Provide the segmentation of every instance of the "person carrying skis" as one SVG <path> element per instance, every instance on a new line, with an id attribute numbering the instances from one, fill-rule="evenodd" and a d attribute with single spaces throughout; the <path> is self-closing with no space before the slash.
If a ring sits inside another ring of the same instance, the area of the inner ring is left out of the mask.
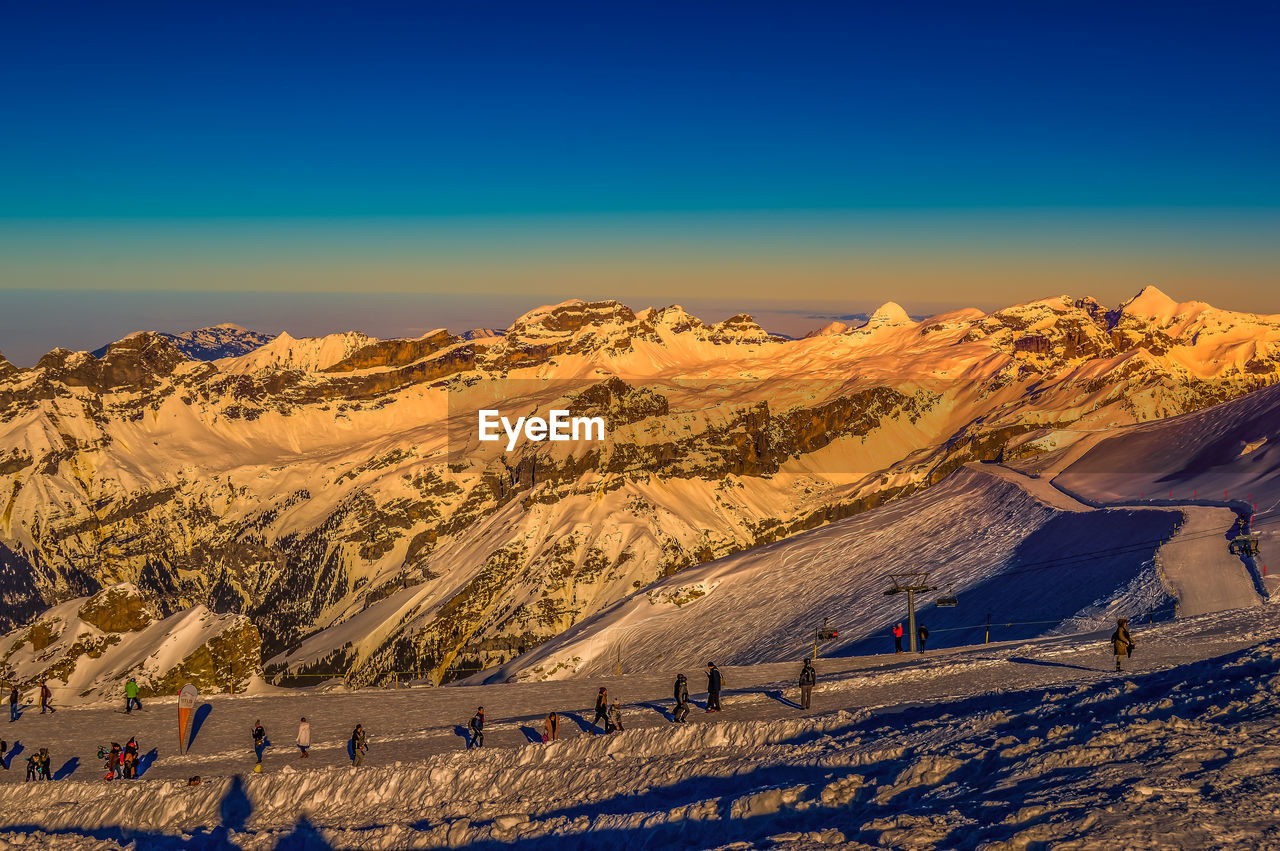
<path id="1" fill-rule="evenodd" d="M 1121 657 L 1122 653 L 1126 659 L 1131 658 L 1132 651 L 1136 644 L 1132 638 L 1127 626 L 1127 619 L 1119 618 L 1117 622 L 1117 629 L 1110 638 L 1116 662 L 1116 671 L 1122 671 Z"/>
<path id="2" fill-rule="evenodd" d="M 606 728 L 608 723 L 608 707 L 609 705 L 607 687 L 600 687 L 595 705 L 595 716 L 589 730 L 590 734 L 595 734 L 596 724 L 603 721 Z"/>
<path id="3" fill-rule="evenodd" d="M 40 686 L 40 692 L 39 694 L 41 714 L 45 714 L 46 710 L 50 713 L 57 711 L 51 706 L 51 701 L 52 695 L 46 680 L 42 680 Z"/>
<path id="4" fill-rule="evenodd" d="M 720 698 L 720 694 L 723 683 L 723 677 L 714 663 L 708 663 L 707 667 L 708 689 L 708 696 L 706 712 L 721 711 Z"/>
<path id="5" fill-rule="evenodd" d="M 133 708 L 140 710 L 143 708 L 139 698 L 139 688 L 134 677 L 130 677 L 125 685 L 126 707 L 126 714 L 131 714 Z"/>
<path id="6" fill-rule="evenodd" d="M 805 657 L 799 678 L 799 682 L 801 701 L 801 708 L 806 710 L 810 708 L 811 700 L 811 694 L 816 681 L 816 672 L 809 659 Z"/>
<path id="7" fill-rule="evenodd" d="M 267 745 L 267 737 L 264 729 L 259 721 L 255 721 L 255 725 L 252 731 L 256 761 L 254 769 L 254 773 L 261 773 L 262 769 L 262 763 L 264 750 Z"/>
<path id="8" fill-rule="evenodd" d="M 558 740 L 558 716 L 556 712 L 552 711 L 546 718 L 544 724 L 543 742 Z"/>
<path id="9" fill-rule="evenodd" d="M 361 766 L 364 760 L 364 755 L 367 751 L 368 747 L 366 734 L 361 724 L 357 724 L 353 731 L 350 741 L 350 745 L 353 766 Z"/>
<path id="10" fill-rule="evenodd" d="M 899 623 L 895 625 L 892 631 L 894 637 L 895 647 L 895 653 L 903 653 L 903 648 L 902 639 L 904 634 L 903 625 Z"/>
<path id="11" fill-rule="evenodd" d="M 919 644 L 918 653 L 925 653 L 925 647 L 929 634 L 928 629 L 922 624 L 917 627 L 917 636 Z"/>
<path id="12" fill-rule="evenodd" d="M 310 725 L 305 717 L 301 717 L 297 737 L 296 743 L 300 751 L 300 758 L 309 758 L 309 749 L 311 745 L 311 730 Z"/>
<path id="13" fill-rule="evenodd" d="M 689 696 L 687 680 L 683 673 L 679 673 L 676 678 L 674 690 L 675 707 L 673 713 L 673 722 L 680 723 L 685 721 L 689 713 Z"/>
<path id="14" fill-rule="evenodd" d="M 125 746 L 121 755 L 122 765 L 122 776 L 126 779 L 137 779 L 139 755 L 139 748 L 135 737 L 131 737 Z"/>
<path id="15" fill-rule="evenodd" d="M 476 713 L 470 720 L 468 725 L 471 733 L 471 737 L 467 745 L 467 749 L 478 748 L 483 746 L 484 706 L 479 706 Z"/>
<path id="16" fill-rule="evenodd" d="M 19 720 L 20 694 L 17 684 L 12 684 L 10 692 L 10 723 Z"/>

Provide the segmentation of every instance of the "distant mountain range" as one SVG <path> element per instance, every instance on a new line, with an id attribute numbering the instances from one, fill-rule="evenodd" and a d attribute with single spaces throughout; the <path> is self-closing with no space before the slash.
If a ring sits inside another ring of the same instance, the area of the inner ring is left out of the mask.
<path id="1" fill-rule="evenodd" d="M 192 360 L 208 361 L 245 354 L 271 341 L 276 335 L 252 331 L 231 323 L 224 323 L 177 334 L 154 332 L 155 336 L 168 340 L 179 351 Z M 96 359 L 105 357 L 110 347 L 110 343 L 90 352 Z"/>
<path id="2" fill-rule="evenodd" d="M 0 361 L 0 626 L 15 628 L 55 604 L 128 581 L 164 616 L 197 606 L 248 616 L 261 634 L 269 674 L 297 683 L 339 674 L 358 682 L 381 682 L 401 670 L 448 678 L 507 661 L 670 574 L 883 505 L 941 481 L 968 461 L 1050 452 L 1060 431 L 1108 429 L 1205 408 L 1274 383 L 1280 375 L 1280 319 L 1180 303 L 1151 287 L 1117 308 L 1063 295 L 987 313 L 967 308 L 918 321 L 890 302 L 859 324 L 835 323 L 805 340 L 771 335 L 745 314 L 709 324 L 675 306 L 638 311 L 614 301 L 571 301 L 530 311 L 505 329 L 379 341 L 355 332 L 300 339 L 220 326 L 180 336 L 139 332 L 91 353 L 54 349 L 28 370 Z M 598 445 L 523 442 L 512 449 L 475 440 L 476 411 L 487 405 L 522 415 L 565 407 L 607 419 L 610 440 Z"/>

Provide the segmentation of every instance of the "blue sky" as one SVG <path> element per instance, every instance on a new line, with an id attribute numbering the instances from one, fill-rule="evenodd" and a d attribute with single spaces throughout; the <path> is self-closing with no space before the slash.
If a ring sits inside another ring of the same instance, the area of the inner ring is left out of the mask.
<path id="1" fill-rule="evenodd" d="M 76 4 L 50 2 L 14 5 L 0 34 L 0 257 L 0 289 L 491 292 L 521 296 L 595 290 L 633 301 L 680 295 L 876 302 L 890 289 L 903 301 L 997 303 L 1069 290 L 1113 300 L 1154 282 L 1181 298 L 1218 296 L 1229 306 L 1275 312 L 1280 172 L 1280 68 L 1274 44 L 1280 12 L 1275 4 L 1028 2 L 1006 3 L 184 3 Z"/>

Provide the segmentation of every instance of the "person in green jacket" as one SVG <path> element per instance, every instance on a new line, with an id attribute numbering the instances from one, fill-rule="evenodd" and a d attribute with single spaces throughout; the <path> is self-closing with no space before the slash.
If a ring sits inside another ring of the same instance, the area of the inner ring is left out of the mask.
<path id="1" fill-rule="evenodd" d="M 139 688 L 134 678 L 130 677 L 127 682 L 125 687 L 126 703 L 126 714 L 131 714 L 132 710 L 135 706 L 139 711 L 143 708 L 139 698 Z"/>

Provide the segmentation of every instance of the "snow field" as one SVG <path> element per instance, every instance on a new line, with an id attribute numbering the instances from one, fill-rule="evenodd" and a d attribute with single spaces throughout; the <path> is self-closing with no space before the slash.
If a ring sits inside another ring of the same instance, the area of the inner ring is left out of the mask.
<path id="1" fill-rule="evenodd" d="M 639 677 L 600 682 L 643 698 L 628 702 L 625 733 L 590 738 L 565 718 L 566 741 L 519 745 L 519 727 L 536 723 L 546 702 L 590 704 L 590 683 L 515 684 L 378 693 L 282 695 L 217 700 L 195 747 L 223 764 L 218 772 L 206 763 L 201 786 L 185 786 L 191 758 L 162 755 L 141 781 L 111 784 L 80 774 L 55 784 L 0 783 L 0 842 L 71 848 L 173 847 L 262 849 L 284 847 L 383 848 L 772 847 L 854 846 L 1014 848 L 1044 842 L 1071 847 L 1207 847 L 1235 844 L 1263 847 L 1280 835 L 1280 785 L 1273 776 L 1280 759 L 1280 612 L 1256 608 L 1155 626 L 1138 632 L 1137 673 L 1113 674 L 1103 636 L 1075 636 L 983 647 L 919 659 L 820 660 L 813 716 L 787 705 L 794 665 L 731 669 L 723 715 L 693 714 L 694 724 L 671 726 L 648 698 L 667 678 Z M 318 709 L 317 718 L 383 707 L 368 767 L 353 769 L 319 757 L 309 765 L 268 752 L 266 774 L 252 775 L 246 728 L 255 718 L 292 717 L 305 702 Z M 426 716 L 466 721 L 455 709 L 483 702 L 498 721 L 483 750 L 463 752 L 460 738 L 416 722 Z M 102 709 L 59 712 L 56 723 L 76 734 L 99 720 Z M 171 706 L 155 704 L 146 723 L 171 722 Z M 73 743 L 55 743 L 55 765 Z M 413 759 L 412 741 L 431 752 Z"/>

